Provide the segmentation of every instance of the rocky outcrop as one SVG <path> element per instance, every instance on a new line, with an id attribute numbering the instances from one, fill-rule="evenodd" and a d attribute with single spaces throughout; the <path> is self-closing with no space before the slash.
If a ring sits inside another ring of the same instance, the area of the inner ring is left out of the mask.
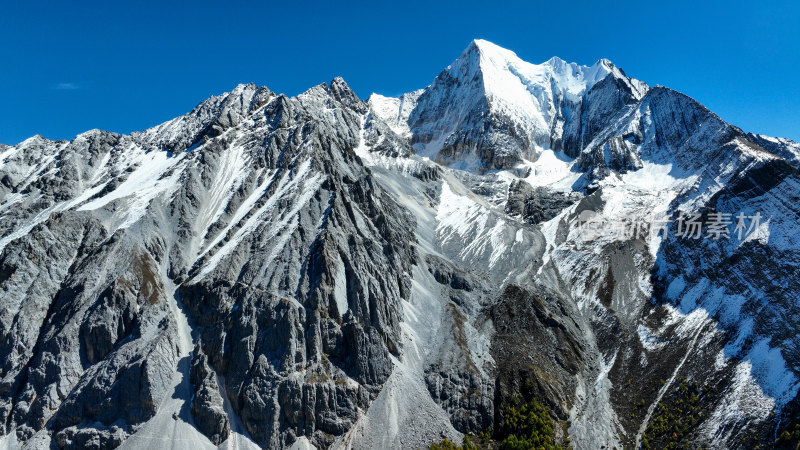
<path id="1" fill-rule="evenodd" d="M 204 434 L 217 446 L 227 439 L 231 431 L 230 422 L 224 410 L 224 405 L 216 375 L 209 366 L 207 357 L 202 351 L 202 347 L 198 344 L 194 347 L 191 370 L 191 382 L 194 387 L 194 392 L 191 409 L 192 416 L 197 427 Z"/>
<path id="2" fill-rule="evenodd" d="M 486 313 L 494 325 L 495 333 L 492 342 L 492 353 L 498 368 L 495 402 L 497 406 L 507 403 L 517 394 L 542 399 L 559 419 L 566 420 L 574 403 L 575 378 L 585 365 L 585 344 L 576 323 L 567 318 L 571 316 L 563 313 L 570 306 L 559 303 L 558 297 L 542 293 L 532 293 L 517 286 L 508 285 L 502 293 L 499 301 L 491 306 Z M 504 419 L 496 415 L 495 428 Z"/>
<path id="3" fill-rule="evenodd" d="M 537 224 L 546 222 L 552 219 L 569 206 L 582 198 L 582 194 L 573 192 L 567 193 L 552 190 L 545 187 L 535 187 L 524 181 L 520 180 L 510 183 L 508 190 L 508 198 L 505 208 L 506 213 L 513 216 L 518 216 L 529 224 Z"/>

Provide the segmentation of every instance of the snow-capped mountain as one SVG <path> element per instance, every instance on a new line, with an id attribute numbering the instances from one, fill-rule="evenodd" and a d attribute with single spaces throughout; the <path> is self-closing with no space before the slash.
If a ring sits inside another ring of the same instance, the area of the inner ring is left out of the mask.
<path id="1" fill-rule="evenodd" d="M 605 122 L 610 114 L 624 104 L 638 100 L 648 89 L 646 84 L 628 77 L 608 60 L 600 60 L 590 67 L 567 63 L 555 57 L 540 65 L 530 64 L 518 58 L 514 53 L 483 40 L 474 40 L 458 59 L 440 74 L 428 88 L 393 99 L 375 95 L 369 99 L 374 112 L 402 135 L 408 135 L 417 154 L 458 168 L 499 169 L 511 168 L 524 159 L 534 160 L 543 149 L 562 150 L 574 156 Z M 601 82 L 593 96 L 586 94 Z"/>
<path id="2" fill-rule="evenodd" d="M 291 98 L 248 84 L 207 100 L 185 115 L 131 136 L 92 130 L 68 142 L 35 137 L 0 149 L 0 429 L 0 448 L 141 448 L 166 445 L 176 448 L 422 448 L 443 439 L 500 428 L 504 406 L 518 394 L 541 401 L 557 424 L 555 438 L 581 449 L 685 445 L 731 448 L 772 444 L 800 415 L 800 314 L 800 167 L 800 144 L 741 131 L 683 94 L 632 79 L 606 59 L 585 67 L 555 58 L 536 66 L 487 41 L 476 40 L 427 87 L 392 99 L 375 94 L 364 102 L 339 78 Z M 588 228 L 587 220 L 601 220 L 599 229 Z M 646 228 L 657 219 L 665 229 Z"/>

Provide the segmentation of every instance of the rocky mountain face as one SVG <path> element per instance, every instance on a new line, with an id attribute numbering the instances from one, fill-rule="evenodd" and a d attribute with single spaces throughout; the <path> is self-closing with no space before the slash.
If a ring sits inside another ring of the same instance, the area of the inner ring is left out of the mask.
<path id="1" fill-rule="evenodd" d="M 291 98 L 249 84 L 205 101 L 188 114 L 142 132 L 125 135 L 92 130 L 68 142 L 34 137 L 0 152 L 0 448 L 424 448 L 436 441 L 502 427 L 504 406 L 519 396 L 540 401 L 556 423 L 556 438 L 581 449 L 663 447 L 670 443 L 727 448 L 769 446 L 800 418 L 800 302 L 800 149 L 793 141 L 742 132 L 682 93 L 636 81 L 605 59 L 587 68 L 555 58 L 536 66 L 486 41 L 474 41 L 429 87 L 395 98 L 374 95 L 364 102 L 339 78 Z"/>

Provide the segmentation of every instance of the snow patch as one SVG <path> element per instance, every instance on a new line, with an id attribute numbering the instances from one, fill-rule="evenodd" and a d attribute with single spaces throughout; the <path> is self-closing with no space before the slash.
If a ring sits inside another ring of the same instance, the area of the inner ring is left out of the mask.
<path id="1" fill-rule="evenodd" d="M 146 152 L 133 145 L 125 154 L 134 159 L 127 167 L 136 166 L 135 170 L 115 189 L 102 197 L 91 201 L 78 208 L 79 211 L 95 210 L 103 207 L 113 201 L 124 199 L 126 204 L 115 209 L 114 225 L 113 229 L 124 229 L 137 222 L 145 213 L 147 208 L 152 200 L 159 195 L 171 189 L 176 189 L 181 170 L 174 170 L 167 175 L 167 172 L 181 162 L 184 156 L 168 157 L 167 152 L 159 151 Z"/>
<path id="2" fill-rule="evenodd" d="M 347 280 L 344 265 L 340 257 L 335 267 L 334 284 L 334 289 L 333 293 L 334 297 L 340 317 L 344 317 L 349 308 L 347 296 Z"/>
<path id="3" fill-rule="evenodd" d="M 524 160 L 516 169 L 529 169 L 530 173 L 523 179 L 533 186 L 546 186 L 552 189 L 569 192 L 572 191 L 572 186 L 577 182 L 581 175 L 579 171 L 573 171 L 574 161 L 561 152 L 556 152 L 549 149 L 539 149 L 535 152 L 538 157 L 533 161 Z M 507 177 L 513 177 L 512 180 L 517 178 L 513 175 L 508 173 Z"/>

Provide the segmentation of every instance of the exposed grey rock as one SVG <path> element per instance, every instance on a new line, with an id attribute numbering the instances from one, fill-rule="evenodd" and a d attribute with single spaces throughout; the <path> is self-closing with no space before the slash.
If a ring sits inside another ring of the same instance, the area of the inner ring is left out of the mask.
<path id="1" fill-rule="evenodd" d="M 208 277 L 194 270 L 179 291 L 205 342 L 204 349 L 216 370 L 225 376 L 226 388 L 250 435 L 262 445 L 276 445 L 302 435 L 314 436 L 315 441 L 326 442 L 347 430 L 360 409 L 368 404 L 367 390 L 375 392 L 391 373 L 390 352 L 398 352 L 399 302 L 408 293 L 409 281 L 397 275 L 409 269 L 415 258 L 408 244 L 414 240 L 409 228 L 414 221 L 373 183 L 352 150 L 359 145 L 360 120 L 357 113 L 366 107 L 360 102 L 355 110 L 349 109 L 355 94 L 345 92 L 346 85 L 335 79 L 331 88 L 322 85 L 294 99 L 279 98 L 265 108 L 270 123 L 266 140 L 271 143 L 265 149 L 265 165 L 276 172 L 272 178 L 290 177 L 304 164 L 311 164 L 319 182 L 309 184 L 308 204 L 302 205 L 295 231 L 287 230 L 290 247 L 247 250 L 245 243 L 239 244 L 240 250 Z M 325 388 L 308 391 L 291 374 L 305 370 L 308 382 L 330 384 Z M 274 229 L 262 225 L 248 239 L 267 242 Z M 345 412 L 330 418 L 324 409 L 333 396 Z M 332 109 L 335 123 L 321 116 L 323 104 Z M 265 389 L 280 397 L 277 404 L 263 398 Z M 285 140 L 293 134 L 304 135 L 303 141 Z M 270 264 L 276 258 L 285 260 L 286 267 Z M 297 402 L 306 397 L 311 403 L 302 408 Z M 278 250 L 280 256 L 267 256 Z M 338 98 L 350 99 L 340 104 Z M 356 380 L 356 388 L 348 380 Z"/>
<path id="2" fill-rule="evenodd" d="M 497 363 L 498 371 L 495 404 L 499 410 L 500 405 L 510 402 L 512 397 L 520 393 L 527 397 L 542 399 L 559 419 L 566 420 L 574 403 L 575 377 L 585 364 L 585 344 L 576 323 L 568 317 L 574 316 L 568 304 L 560 303 L 558 297 L 548 295 L 542 292 L 532 293 L 510 284 L 501 295 L 500 299 L 485 312 L 492 321 L 496 332 L 492 341 L 492 352 Z M 495 423 L 500 423 L 503 417 L 498 417 Z"/>
<path id="3" fill-rule="evenodd" d="M 220 387 L 217 382 L 216 374 L 209 367 L 207 359 L 199 343 L 194 347 L 191 371 L 191 381 L 194 387 L 194 393 L 191 410 L 195 425 L 217 446 L 227 439 L 230 433 L 230 423 L 223 406 L 223 399 L 220 393 Z"/>
<path id="4" fill-rule="evenodd" d="M 93 449 L 97 450 L 101 449 L 118 447 L 123 443 L 126 436 L 124 432 L 117 427 L 112 427 L 109 431 L 93 429 L 80 429 L 76 427 L 70 427 L 63 430 L 57 434 L 55 441 L 59 448 L 66 449 Z"/>
<path id="5" fill-rule="evenodd" d="M 523 181 L 515 181 L 510 184 L 506 206 L 506 213 L 519 216 L 528 223 L 537 224 L 551 220 L 562 211 L 582 197 L 579 193 L 564 193 L 548 189 L 544 187 L 534 187 Z"/>
<path id="6" fill-rule="evenodd" d="M 440 372 L 430 371 L 426 374 L 425 380 L 432 398 L 448 413 L 455 428 L 460 431 L 475 433 L 486 430 L 494 425 L 494 402 L 493 396 L 495 388 L 492 380 L 471 372 L 458 372 L 439 367 Z"/>

